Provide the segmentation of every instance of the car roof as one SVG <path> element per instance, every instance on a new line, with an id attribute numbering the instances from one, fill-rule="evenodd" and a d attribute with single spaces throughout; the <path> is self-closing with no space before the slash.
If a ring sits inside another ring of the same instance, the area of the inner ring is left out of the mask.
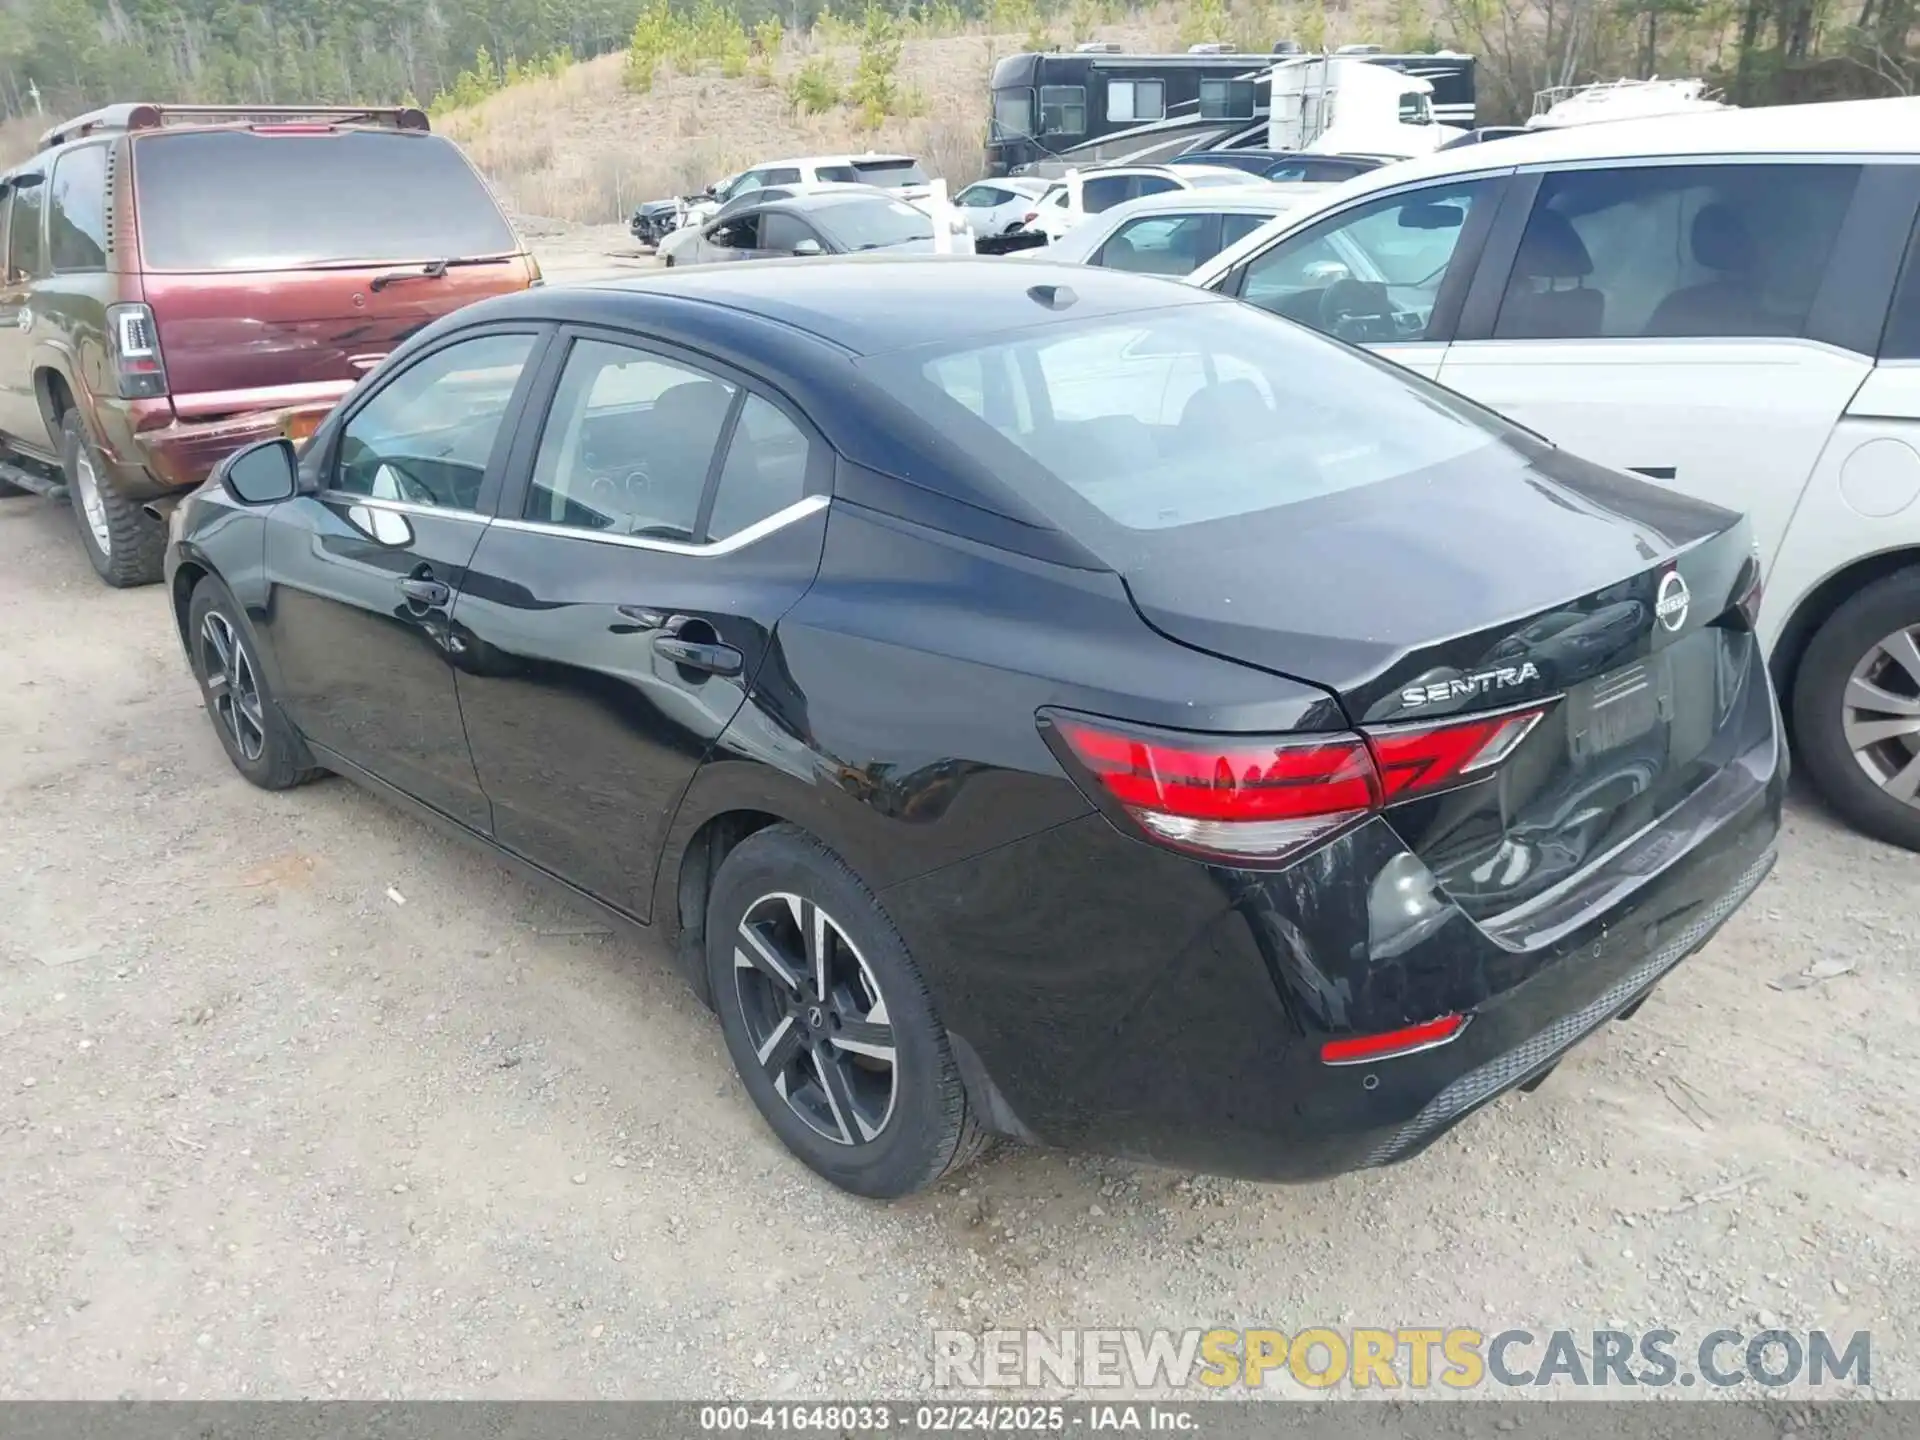
<path id="1" fill-rule="evenodd" d="M 1430 177 L 1595 160 L 1731 155 L 1920 155 L 1920 97 L 1901 98 L 1764 107 L 1597 122 L 1508 137 L 1495 147 L 1463 146 L 1385 165 L 1351 183 L 1383 187 Z"/>
<path id="2" fill-rule="evenodd" d="M 1333 188 L 1333 182 L 1264 182 L 1255 179 L 1243 186 L 1164 191 L 1122 202 L 1100 213 L 1102 219 L 1170 211 L 1201 213 L 1260 213 L 1277 215 L 1296 208 L 1307 199 Z"/>
<path id="3" fill-rule="evenodd" d="M 1432 180 L 1502 175 L 1520 169 L 1616 160 L 1735 156 L 1761 159 L 1791 156 L 1900 156 L 1920 154 L 1920 96 L 1886 99 L 1752 108 L 1596 122 L 1503 138 L 1494 144 L 1458 146 L 1382 165 L 1326 188 L 1325 193 L 1286 213 L 1286 230 L 1307 222 L 1322 212 L 1366 196 Z M 1277 232 L 1269 225 L 1229 247 L 1186 278 L 1197 285 L 1263 247 Z"/>
<path id="4" fill-rule="evenodd" d="M 1015 265 L 994 257 L 868 255 L 683 268 L 531 291 L 512 308 L 538 310 L 572 292 L 672 297 L 746 312 L 817 337 L 845 351 L 863 356 L 932 343 L 962 343 L 1050 321 L 1094 318 L 1171 305 L 1227 302 L 1207 291 L 1168 285 L 1162 278 L 1041 260 Z M 1052 306 L 1034 292 L 1063 286 L 1073 297 L 1066 307 Z"/>
<path id="5" fill-rule="evenodd" d="M 905 154 L 873 152 L 856 154 L 826 154 L 795 157 L 764 161 L 749 168 L 756 170 L 784 166 L 852 165 L 857 162 L 917 163 L 916 158 Z"/>
<path id="6" fill-rule="evenodd" d="M 812 189 L 764 202 L 761 209 L 808 213 L 838 208 L 857 202 L 881 202 L 913 209 L 893 191 L 880 187 L 849 183 L 832 189 Z"/>

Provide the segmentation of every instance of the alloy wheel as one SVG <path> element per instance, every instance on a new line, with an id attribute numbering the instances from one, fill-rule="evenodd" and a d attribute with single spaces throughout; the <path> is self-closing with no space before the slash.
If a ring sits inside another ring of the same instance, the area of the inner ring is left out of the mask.
<path id="1" fill-rule="evenodd" d="M 250 763 L 259 759 L 265 747 L 264 710 L 251 658 L 245 646 L 226 617 L 214 609 L 205 615 L 201 629 L 201 660 L 207 688 L 215 712 L 240 754 Z"/>
<path id="2" fill-rule="evenodd" d="M 1885 793 L 1904 804 L 1920 808 L 1920 640 L 1920 626 L 1908 626 L 1883 638 L 1854 666 L 1845 689 L 1842 705 L 1842 728 L 1847 745 L 1866 774 Z"/>
<path id="3" fill-rule="evenodd" d="M 74 458 L 74 482 L 80 498 L 84 517 L 96 545 L 102 555 L 111 555 L 112 547 L 111 535 L 104 504 L 100 495 L 98 477 L 86 447 L 83 443 Z"/>
<path id="4" fill-rule="evenodd" d="M 795 894 L 774 892 L 748 906 L 735 936 L 734 969 L 736 994 L 754 1055 L 778 1094 L 802 1121 L 829 1141 L 850 1146 L 874 1141 L 885 1129 L 894 1108 L 898 1087 L 894 1034 L 884 998 L 869 966 L 845 931 L 823 908 Z"/>

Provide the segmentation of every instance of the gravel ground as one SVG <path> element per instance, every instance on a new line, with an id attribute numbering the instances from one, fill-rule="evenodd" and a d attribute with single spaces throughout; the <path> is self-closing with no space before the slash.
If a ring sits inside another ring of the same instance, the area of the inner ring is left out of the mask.
<path id="1" fill-rule="evenodd" d="M 1408 1166 L 1303 1188 L 1264 1188 L 1049 1153 L 1002 1151 L 916 1200 L 884 1208 L 830 1191 L 779 1149 L 734 1081 L 715 1026 L 647 943 L 633 944 L 339 781 L 267 796 L 232 774 L 199 706 L 158 589 L 113 593 L 91 576 L 64 508 L 28 496 L 0 500 L 0 792 L 0 1155 L 0 1397 L 601 1397 L 922 1393 L 934 1327 L 1277 1325 L 1655 1326 L 1871 1329 L 1878 1394 L 1920 1395 L 1915 981 L 1920 859 L 1849 835 L 1804 799 L 1794 803 L 1777 877 L 1636 1016 L 1583 1046 L 1535 1095 L 1504 1098 Z M 1769 985 L 1818 961 L 1847 972 L 1797 989 Z"/>

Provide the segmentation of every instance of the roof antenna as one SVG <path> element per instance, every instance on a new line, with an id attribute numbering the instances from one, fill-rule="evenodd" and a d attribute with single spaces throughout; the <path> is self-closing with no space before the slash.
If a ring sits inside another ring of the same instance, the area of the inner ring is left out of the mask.
<path id="1" fill-rule="evenodd" d="M 1058 310 L 1065 309 L 1076 302 L 1078 295 L 1067 285 L 1035 285 L 1027 290 L 1027 295 L 1037 303 L 1049 309 Z"/>

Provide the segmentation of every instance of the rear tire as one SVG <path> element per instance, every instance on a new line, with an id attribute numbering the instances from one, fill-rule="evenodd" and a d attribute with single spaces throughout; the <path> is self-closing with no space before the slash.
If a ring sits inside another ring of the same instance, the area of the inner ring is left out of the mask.
<path id="1" fill-rule="evenodd" d="M 1798 665 L 1792 698 L 1795 740 L 1805 767 L 1832 808 L 1861 832 L 1904 848 L 1920 850 L 1920 568 L 1897 572 L 1865 587 L 1841 604 L 1813 635 Z"/>
<path id="2" fill-rule="evenodd" d="M 265 790 L 285 790 L 324 774 L 282 713 L 259 668 L 253 640 L 237 602 L 221 581 L 209 575 L 198 583 L 189 602 L 187 637 L 192 666 L 216 733 L 236 770 L 249 782 Z"/>
<path id="3" fill-rule="evenodd" d="M 77 408 L 67 410 L 61 421 L 61 451 L 68 494 L 79 526 L 82 544 L 95 571 L 110 587 L 125 588 L 157 583 L 162 577 L 167 527 L 142 511 L 138 504 L 119 493 Z"/>
<path id="4" fill-rule="evenodd" d="M 729 854 L 717 873 L 707 909 L 707 977 L 729 1051 L 750 1097 L 787 1148 L 822 1177 L 855 1194 L 893 1199 L 923 1188 L 976 1155 L 982 1141 L 949 1043 L 922 978 L 898 933 L 872 893 L 833 852 L 796 826 L 777 825 L 751 835 Z"/>

